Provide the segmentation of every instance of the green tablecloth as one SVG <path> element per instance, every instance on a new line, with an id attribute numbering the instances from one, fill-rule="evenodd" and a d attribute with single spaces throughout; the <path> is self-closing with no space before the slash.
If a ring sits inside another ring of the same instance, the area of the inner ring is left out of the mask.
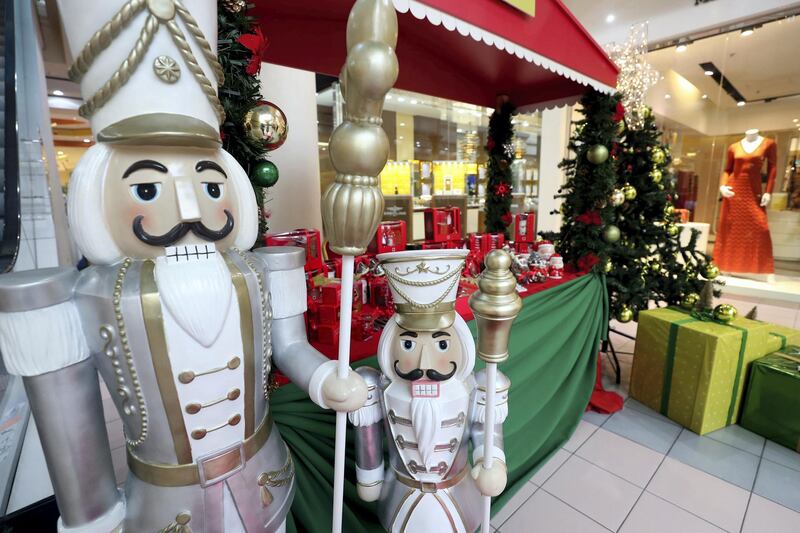
<path id="1" fill-rule="evenodd" d="M 588 402 L 595 382 L 598 345 L 608 325 L 607 297 L 603 277 L 590 274 L 525 298 L 523 308 L 512 329 L 509 349 L 511 356 L 500 368 L 512 381 L 509 403 L 509 415 L 504 425 L 505 448 L 509 476 L 507 490 L 493 503 L 493 510 L 499 509 L 523 485 L 542 463 L 566 441 L 575 429 Z M 335 416 L 317 407 L 295 386 L 290 384 L 279 389 L 272 397 L 272 407 L 277 425 L 293 456 L 296 469 L 297 490 L 288 523 L 288 531 L 329 532 L 331 519 Z M 349 430 L 343 532 L 381 531 L 375 512 L 375 505 L 362 502 L 356 495 L 353 433 Z M 355 364 L 376 366 L 375 356 Z M 475 321 L 469 324 L 475 334 Z"/>

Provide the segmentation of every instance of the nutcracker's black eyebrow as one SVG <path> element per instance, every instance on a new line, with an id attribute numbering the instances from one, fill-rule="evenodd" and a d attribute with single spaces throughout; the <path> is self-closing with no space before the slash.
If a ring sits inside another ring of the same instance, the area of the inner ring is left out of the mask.
<path id="1" fill-rule="evenodd" d="M 227 175 L 221 167 L 216 162 L 208 160 L 203 160 L 196 163 L 195 169 L 197 172 L 201 172 L 205 170 L 213 170 L 217 171 L 223 175 L 227 180 Z"/>
<path id="2" fill-rule="evenodd" d="M 432 334 L 432 338 L 437 338 L 441 336 L 445 336 L 449 337 L 452 336 L 448 333 L 444 331 L 438 331 Z"/>
<path id="3" fill-rule="evenodd" d="M 419 335 L 415 332 L 411 331 L 405 331 L 398 336 L 406 336 L 414 338 L 417 338 L 418 336 Z"/>
<path id="4" fill-rule="evenodd" d="M 161 163 L 153 160 L 141 160 L 132 164 L 123 174 L 122 179 L 126 179 L 131 173 L 141 170 L 148 169 L 155 170 L 162 173 L 168 173 L 167 167 Z"/>

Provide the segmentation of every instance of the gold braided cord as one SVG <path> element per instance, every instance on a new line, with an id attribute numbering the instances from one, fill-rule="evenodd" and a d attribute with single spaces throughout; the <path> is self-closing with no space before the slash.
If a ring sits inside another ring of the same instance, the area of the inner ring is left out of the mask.
<path id="1" fill-rule="evenodd" d="M 176 0 L 174 4 L 189 32 L 194 38 L 196 42 L 201 49 L 205 58 L 214 72 L 219 85 L 224 85 L 224 73 L 215 53 L 206 39 L 196 20 L 186 8 L 180 2 Z"/>
<path id="2" fill-rule="evenodd" d="M 389 269 L 385 269 L 386 275 L 393 281 L 399 284 L 416 287 L 425 287 L 434 286 L 440 284 L 454 276 L 458 276 L 463 269 L 463 261 L 458 266 L 458 267 L 441 277 L 436 279 L 425 281 L 416 281 L 405 279 L 403 278 L 401 273 L 392 273 Z M 448 264 L 448 270 L 450 267 Z"/>
<path id="3" fill-rule="evenodd" d="M 132 50 L 111 78 L 80 107 L 79 114 L 87 119 L 98 109 L 107 103 L 130 78 L 143 59 L 159 26 L 158 19 L 150 13 L 147 18 L 144 26 Z"/>
<path id="4" fill-rule="evenodd" d="M 220 123 L 224 122 L 225 114 L 223 107 L 218 97 L 215 89 L 197 62 L 187 41 L 182 31 L 175 20 L 170 20 L 166 24 L 188 68 L 193 75 L 215 111 Z"/>
<path id="5" fill-rule="evenodd" d="M 73 81 L 77 83 L 89 69 L 92 63 L 97 56 L 110 45 L 113 40 L 145 5 L 145 0 L 130 0 L 114 15 L 110 21 L 97 31 L 83 48 L 78 56 L 73 63 L 68 72 L 68 77 Z"/>
<path id="6" fill-rule="evenodd" d="M 455 286 L 458 281 L 460 281 L 460 276 L 455 276 L 450 283 L 445 291 L 434 301 L 426 304 L 419 303 L 411 298 L 403 291 L 397 285 L 393 285 L 393 287 L 398 294 L 411 305 L 419 309 L 430 309 L 434 308 L 444 301 L 445 299 Z"/>

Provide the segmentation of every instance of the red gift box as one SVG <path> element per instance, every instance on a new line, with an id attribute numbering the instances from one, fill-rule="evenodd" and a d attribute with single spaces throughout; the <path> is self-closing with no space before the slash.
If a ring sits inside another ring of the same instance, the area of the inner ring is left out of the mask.
<path id="1" fill-rule="evenodd" d="M 332 325 L 328 324 L 319 324 L 317 328 L 317 339 L 319 343 L 334 345 L 338 344 L 339 334 L 339 324 Z"/>
<path id="2" fill-rule="evenodd" d="M 264 236 L 266 246 L 295 246 L 305 248 L 305 271 L 319 270 L 325 273 L 327 270 L 322 257 L 320 231 L 315 229 L 298 229 L 292 231 Z"/>
<path id="3" fill-rule="evenodd" d="M 368 251 L 373 254 L 378 254 L 405 250 L 407 243 L 407 235 L 406 222 L 402 220 L 384 221 L 379 224 L 376 233 L 368 247 Z"/>
<path id="4" fill-rule="evenodd" d="M 391 309 L 393 305 L 393 301 L 386 277 L 374 277 L 368 280 L 369 285 L 370 305 L 374 307 L 385 309 Z"/>
<path id="5" fill-rule="evenodd" d="M 483 250 L 483 255 L 487 254 L 491 251 L 497 249 L 502 249 L 503 245 L 505 241 L 504 234 L 500 233 L 486 233 L 484 238 L 482 242 Z"/>
<path id="6" fill-rule="evenodd" d="M 457 240 L 461 238 L 461 210 L 456 207 L 436 207 L 424 209 L 425 233 L 425 241 L 442 242 L 453 240 Z"/>
<path id="7" fill-rule="evenodd" d="M 339 309 L 339 303 L 335 305 L 322 304 L 318 306 L 317 314 L 320 325 L 324 324 L 331 325 L 338 325 L 340 316 Z"/>
<path id="8" fill-rule="evenodd" d="M 535 247 L 533 242 L 514 242 L 514 248 L 515 252 L 519 254 L 531 254 L 534 250 Z"/>
<path id="9" fill-rule="evenodd" d="M 322 295 L 322 304 L 327 305 L 333 305 L 337 307 L 340 305 L 341 297 L 341 285 L 338 283 L 328 283 L 330 284 L 323 285 L 321 289 Z"/>
<path id="10" fill-rule="evenodd" d="M 525 213 L 519 213 L 515 218 L 515 242 L 520 243 L 533 243 L 535 240 L 535 212 L 529 212 Z"/>

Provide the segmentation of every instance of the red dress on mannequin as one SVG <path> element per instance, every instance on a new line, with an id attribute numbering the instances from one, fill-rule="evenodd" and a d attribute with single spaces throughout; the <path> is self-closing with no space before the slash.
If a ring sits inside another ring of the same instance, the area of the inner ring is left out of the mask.
<path id="1" fill-rule="evenodd" d="M 730 186 L 735 194 L 732 198 L 723 198 L 717 230 L 714 251 L 714 259 L 720 270 L 728 272 L 769 274 L 774 273 L 774 264 L 772 246 L 765 207 L 760 206 L 761 194 L 761 170 L 766 159 L 768 168 L 768 178 L 765 192 L 771 194 L 774 186 L 776 174 L 777 148 L 773 140 L 764 138 L 758 147 L 751 154 L 745 150 L 741 142 L 736 142 L 728 148 L 726 165 L 722 178 L 722 185 Z"/>

